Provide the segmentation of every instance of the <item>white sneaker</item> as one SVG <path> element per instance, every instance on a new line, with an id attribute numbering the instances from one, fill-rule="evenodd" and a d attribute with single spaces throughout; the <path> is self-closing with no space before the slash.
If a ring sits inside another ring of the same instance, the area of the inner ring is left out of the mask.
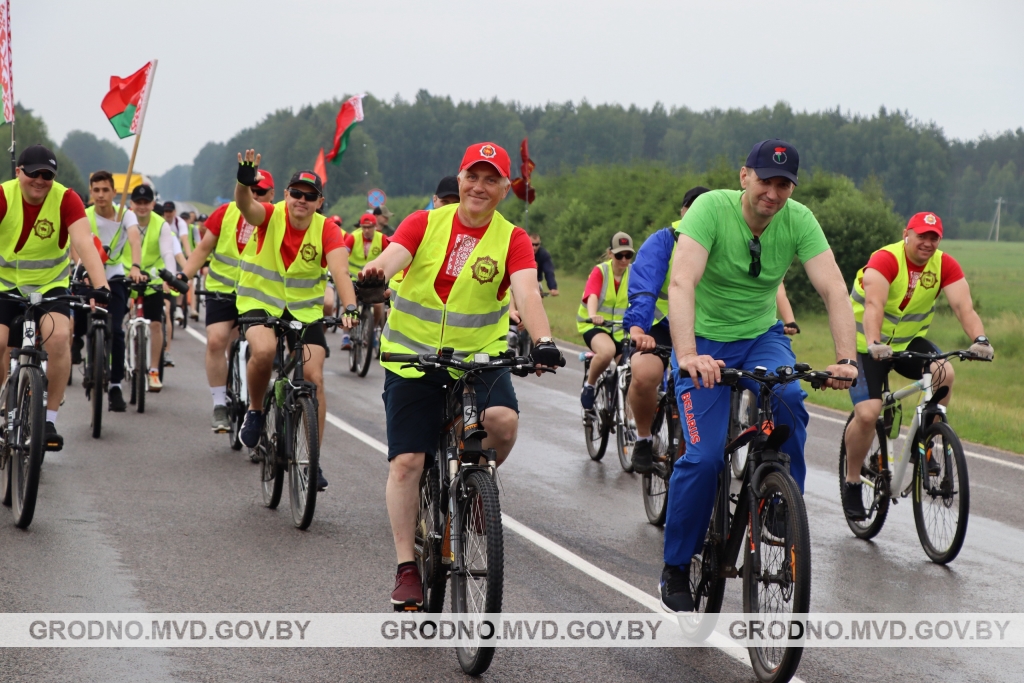
<path id="1" fill-rule="evenodd" d="M 183 318 L 183 314 L 182 309 L 178 308 L 177 307 L 174 311 L 174 320 L 177 321 L 181 321 Z"/>

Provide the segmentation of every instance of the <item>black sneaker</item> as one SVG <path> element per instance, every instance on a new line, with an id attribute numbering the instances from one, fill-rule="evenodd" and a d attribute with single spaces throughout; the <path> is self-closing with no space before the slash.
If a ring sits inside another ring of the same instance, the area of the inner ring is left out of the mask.
<path id="1" fill-rule="evenodd" d="M 44 436 L 45 440 L 45 451 L 58 451 L 62 450 L 64 441 L 62 436 L 56 431 L 55 424 L 48 420 L 45 425 L 45 432 Z"/>
<path id="2" fill-rule="evenodd" d="M 127 408 L 127 405 L 123 397 L 121 388 L 117 386 L 110 386 L 108 393 L 108 409 L 112 412 L 125 412 Z"/>
<path id="3" fill-rule="evenodd" d="M 846 482 L 843 489 L 843 507 L 846 518 L 852 521 L 863 521 L 867 519 L 868 515 L 864 507 L 862 497 L 862 483 L 852 483 Z"/>
<path id="4" fill-rule="evenodd" d="M 649 438 L 643 440 L 639 440 L 635 443 L 631 457 L 631 461 L 634 472 L 642 474 L 654 472 L 655 468 L 653 457 L 653 440 Z"/>
<path id="5" fill-rule="evenodd" d="M 689 572 L 681 568 L 665 564 L 660 584 L 661 606 L 668 613 L 684 613 L 693 612 L 695 607 L 691 592 L 689 577 Z"/>
<path id="6" fill-rule="evenodd" d="M 321 468 L 318 467 L 318 480 L 317 485 L 319 493 L 320 492 L 326 491 L 329 485 L 328 481 L 325 477 Z"/>
<path id="7" fill-rule="evenodd" d="M 254 448 L 258 445 L 262 428 L 262 415 L 261 411 L 253 410 L 247 410 L 244 421 L 239 433 L 239 438 L 243 445 L 249 448 Z"/>
<path id="8" fill-rule="evenodd" d="M 581 393 L 581 404 L 584 410 L 592 410 L 594 405 L 596 396 L 596 387 L 590 386 L 584 386 Z"/>

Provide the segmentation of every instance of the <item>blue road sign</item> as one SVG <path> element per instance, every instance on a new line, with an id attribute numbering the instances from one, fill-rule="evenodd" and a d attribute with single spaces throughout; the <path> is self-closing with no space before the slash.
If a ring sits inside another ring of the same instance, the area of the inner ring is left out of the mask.
<path id="1" fill-rule="evenodd" d="M 368 204 L 374 208 L 382 206 L 386 203 L 387 198 L 385 192 L 379 189 L 371 189 L 367 195 Z"/>

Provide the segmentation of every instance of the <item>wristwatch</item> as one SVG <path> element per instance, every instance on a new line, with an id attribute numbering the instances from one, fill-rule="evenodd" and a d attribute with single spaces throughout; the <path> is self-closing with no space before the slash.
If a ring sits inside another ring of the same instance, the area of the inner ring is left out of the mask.
<path id="1" fill-rule="evenodd" d="M 553 343 L 553 339 L 550 337 L 546 336 L 539 338 L 536 342 L 536 344 L 538 344 Z"/>
<path id="2" fill-rule="evenodd" d="M 981 335 L 974 339 L 974 343 L 986 345 L 991 345 L 989 340 L 985 335 Z"/>
<path id="3" fill-rule="evenodd" d="M 849 365 L 855 368 L 860 369 L 857 361 L 853 359 L 846 359 L 841 359 L 836 362 L 837 365 Z"/>

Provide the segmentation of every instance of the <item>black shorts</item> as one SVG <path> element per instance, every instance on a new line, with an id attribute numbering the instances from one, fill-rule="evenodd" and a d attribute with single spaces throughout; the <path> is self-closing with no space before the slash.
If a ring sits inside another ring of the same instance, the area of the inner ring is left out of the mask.
<path id="1" fill-rule="evenodd" d="M 309 345 L 318 345 L 328 350 L 324 327 L 322 321 L 318 321 L 306 327 L 303 336 L 303 343 Z M 237 317 L 252 317 L 267 318 L 271 317 L 268 311 L 261 309 L 253 309 L 243 312 L 237 313 Z M 289 349 L 294 348 L 297 337 L 295 332 L 288 332 L 287 337 Z M 286 321 L 291 321 L 296 319 L 286 309 L 280 319 Z"/>
<path id="2" fill-rule="evenodd" d="M 388 444 L 388 461 L 403 453 L 426 453 L 428 467 L 436 450 L 443 425 L 447 387 L 456 381 L 445 371 L 430 372 L 419 378 L 406 378 L 386 369 L 383 398 L 386 416 Z M 510 373 L 502 368 L 475 374 L 476 380 L 475 385 L 478 408 L 486 425 L 485 408 L 495 406 L 509 407 L 519 413 L 518 404 Z"/>
<path id="3" fill-rule="evenodd" d="M 205 301 L 206 312 L 205 315 L 205 325 L 208 326 L 218 323 L 227 322 L 233 322 L 232 327 L 237 326 L 238 312 L 234 298 L 229 299 L 206 296 Z"/>
<path id="4" fill-rule="evenodd" d="M 143 316 L 152 322 L 163 322 L 163 318 L 165 313 L 164 305 L 167 300 L 162 290 L 152 293 L 147 293 L 143 299 Z"/>
<path id="5" fill-rule="evenodd" d="M 663 346 L 672 347 L 672 340 L 668 320 L 665 319 L 652 327 L 649 333 L 655 340 L 656 345 Z M 670 360 L 669 358 L 661 358 L 664 368 L 668 367 Z"/>
<path id="6" fill-rule="evenodd" d="M 858 363 L 859 367 L 857 385 L 849 390 L 851 399 L 855 405 L 865 400 L 874 399 L 881 399 L 884 382 L 890 371 L 894 370 L 903 377 L 913 380 L 922 379 L 924 366 L 921 360 L 876 361 L 868 354 L 858 354 Z M 911 341 L 906 350 L 921 353 L 941 353 L 940 349 L 933 343 L 922 337 L 917 337 Z"/>
<path id="7" fill-rule="evenodd" d="M 615 340 L 607 330 L 598 328 L 593 328 L 582 334 L 583 338 L 588 348 L 593 350 L 592 341 L 596 336 L 602 334 L 610 337 L 615 345 L 615 355 L 618 356 L 622 353 L 623 345 L 623 341 Z"/>
<path id="8" fill-rule="evenodd" d="M 20 347 L 22 342 L 22 329 L 20 324 L 14 325 L 15 321 L 23 315 L 25 308 L 24 304 L 6 300 L 0 300 L 0 325 L 9 328 L 8 343 L 8 348 Z M 35 313 L 35 319 L 38 324 L 42 316 L 48 313 L 57 313 L 71 318 L 71 304 L 66 301 L 44 303 L 34 309 Z M 45 293 L 42 297 L 68 295 L 68 288 L 54 288 Z M 18 290 L 11 290 L 12 294 L 21 295 Z"/>

